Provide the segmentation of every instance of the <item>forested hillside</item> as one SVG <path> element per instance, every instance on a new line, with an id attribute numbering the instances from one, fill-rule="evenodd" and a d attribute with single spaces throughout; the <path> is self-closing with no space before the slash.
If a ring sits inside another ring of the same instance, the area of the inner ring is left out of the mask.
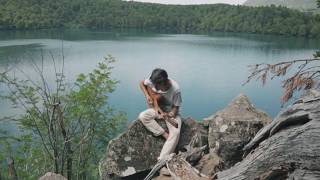
<path id="1" fill-rule="evenodd" d="M 222 4 L 208 5 L 164 5 L 147 3 L 131 2 L 124 2 L 120 0 L 58 0 L 54 1 L 42 0 L 0 0 L 0 29 L 30 29 L 53 28 L 78 28 L 101 29 L 128 28 L 132 28 L 140 30 L 149 30 L 182 33 L 211 32 L 214 31 L 239 32 L 301 36 L 315 37 L 320 35 L 320 16 L 301 12 L 282 7 L 257 7 L 235 6 Z"/>
<path id="2" fill-rule="evenodd" d="M 253 6 L 268 6 L 273 4 L 278 6 L 279 5 L 284 6 L 290 8 L 298 9 L 303 10 L 307 10 L 316 9 L 317 0 L 247 0 L 244 4 L 244 5 Z"/>

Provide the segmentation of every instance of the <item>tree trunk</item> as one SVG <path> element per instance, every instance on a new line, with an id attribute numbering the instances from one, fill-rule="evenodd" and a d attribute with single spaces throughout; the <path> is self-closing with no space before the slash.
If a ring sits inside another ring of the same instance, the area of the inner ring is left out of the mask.
<path id="1" fill-rule="evenodd" d="M 53 121 L 56 121 L 55 114 L 57 106 L 55 103 L 55 99 L 54 98 L 54 103 L 52 112 L 51 117 L 49 124 L 49 130 L 48 134 L 51 138 L 53 142 L 52 143 L 53 152 L 54 160 L 54 167 L 55 167 L 54 171 L 55 173 L 59 173 L 59 157 L 57 143 L 57 139 L 55 129 L 54 130 L 55 122 Z M 60 169 L 63 171 L 63 168 Z"/>
<path id="2" fill-rule="evenodd" d="M 72 178 L 72 155 L 71 142 L 70 138 L 67 133 L 65 129 L 64 123 L 63 120 L 63 112 L 61 110 L 60 105 L 60 101 L 57 107 L 58 115 L 58 117 L 59 123 L 62 135 L 63 136 L 66 149 L 67 168 L 67 179 L 71 180 Z"/>
<path id="3" fill-rule="evenodd" d="M 261 180 L 274 179 L 320 179 L 320 110 L 320 94 L 317 96 L 311 94 L 302 98 L 297 101 L 285 111 L 284 111 L 270 124 L 263 128 L 250 143 L 245 146 L 247 156 L 240 162 L 231 168 L 216 174 L 217 179 L 222 180 L 234 179 L 234 180 L 257 179 Z"/>
<path id="4" fill-rule="evenodd" d="M 81 178 L 82 180 L 86 180 L 87 178 L 86 162 L 85 160 L 84 160 L 81 164 L 81 172 L 82 170 L 81 174 Z"/>
<path id="5" fill-rule="evenodd" d="M 0 180 L 4 179 L 2 178 L 1 169 L 0 170 Z"/>
<path id="6" fill-rule="evenodd" d="M 9 173 L 9 178 L 12 180 L 18 180 L 18 178 L 14 164 L 14 161 L 12 157 L 7 157 L 7 161 Z"/>

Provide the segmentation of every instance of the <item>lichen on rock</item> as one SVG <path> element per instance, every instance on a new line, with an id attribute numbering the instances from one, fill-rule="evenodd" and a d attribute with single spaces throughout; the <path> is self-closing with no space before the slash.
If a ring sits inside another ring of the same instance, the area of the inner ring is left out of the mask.
<path id="1" fill-rule="evenodd" d="M 105 158 L 100 161 L 99 169 L 102 179 L 108 180 L 109 179 L 116 179 L 120 177 L 127 177 L 134 174 L 144 172 L 152 169 L 157 162 L 157 158 L 159 155 L 163 145 L 165 141 L 163 137 L 156 137 L 143 126 L 143 125 L 138 118 L 131 125 L 128 129 L 116 138 L 109 142 L 106 153 Z M 189 118 L 183 119 L 183 120 L 180 138 L 179 142 L 176 149 L 178 150 L 185 151 L 186 146 L 190 141 L 192 137 L 197 137 L 196 145 L 199 146 L 207 145 L 208 141 L 207 140 L 207 127 L 201 123 Z M 167 130 L 165 123 L 160 119 L 159 124 Z"/>
<path id="2" fill-rule="evenodd" d="M 271 118 L 264 112 L 255 108 L 244 94 L 240 94 L 224 109 L 216 113 L 207 119 L 209 120 L 209 133 L 208 137 L 209 145 L 210 149 L 220 157 L 221 157 L 224 164 L 226 168 L 230 167 L 241 160 L 243 152 L 242 149 L 254 136 L 263 126 L 271 122 Z"/>

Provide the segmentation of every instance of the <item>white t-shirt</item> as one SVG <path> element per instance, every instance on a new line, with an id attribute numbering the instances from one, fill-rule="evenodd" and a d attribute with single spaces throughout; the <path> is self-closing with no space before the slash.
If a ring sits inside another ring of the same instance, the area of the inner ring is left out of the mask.
<path id="1" fill-rule="evenodd" d="M 173 105 L 174 106 L 178 106 L 180 107 L 182 103 L 181 91 L 179 86 L 177 82 L 174 80 L 169 78 L 169 79 L 171 83 L 171 87 L 165 92 L 159 91 L 161 90 L 156 90 L 154 85 L 151 81 L 150 78 L 148 78 L 144 80 L 144 85 L 151 87 L 152 90 L 162 95 L 163 99 L 162 100 L 160 99 L 159 105 L 162 110 L 166 112 L 172 111 L 171 110 Z"/>

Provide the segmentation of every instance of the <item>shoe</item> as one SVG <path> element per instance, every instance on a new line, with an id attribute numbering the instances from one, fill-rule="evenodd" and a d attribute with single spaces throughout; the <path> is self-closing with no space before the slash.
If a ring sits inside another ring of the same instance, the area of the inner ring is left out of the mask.
<path id="1" fill-rule="evenodd" d="M 166 167 L 162 167 L 164 168 L 161 168 L 160 173 L 160 175 L 169 176 L 171 176 L 169 171 Z"/>

